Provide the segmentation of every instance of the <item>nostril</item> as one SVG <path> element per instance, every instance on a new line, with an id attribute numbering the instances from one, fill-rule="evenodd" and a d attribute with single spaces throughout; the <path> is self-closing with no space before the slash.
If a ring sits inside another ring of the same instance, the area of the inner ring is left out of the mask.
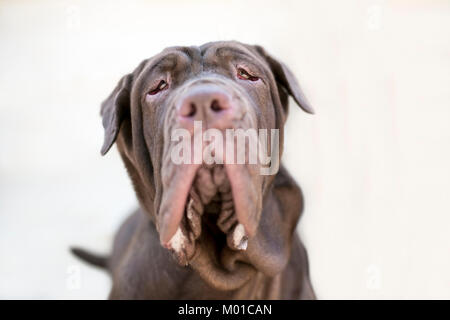
<path id="1" fill-rule="evenodd" d="M 211 110 L 215 111 L 213 112 L 218 112 L 222 110 L 222 108 L 219 103 L 218 100 L 213 100 L 210 107 L 211 107 Z"/>
<path id="2" fill-rule="evenodd" d="M 195 115 L 197 111 L 196 105 L 194 103 L 190 103 L 187 109 L 186 115 L 184 116 L 188 117 L 192 117 L 195 116 Z"/>

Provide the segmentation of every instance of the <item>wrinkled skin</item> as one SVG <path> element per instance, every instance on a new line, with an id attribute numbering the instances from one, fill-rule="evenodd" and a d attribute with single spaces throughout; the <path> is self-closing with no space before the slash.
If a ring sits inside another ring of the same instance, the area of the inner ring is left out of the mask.
<path id="1" fill-rule="evenodd" d="M 315 298 L 309 279 L 307 254 L 295 231 L 303 207 L 301 191 L 283 167 L 274 175 L 259 175 L 259 165 L 186 165 L 175 165 L 169 157 L 174 144 L 170 140 L 170 133 L 180 125 L 177 115 L 177 105 L 186 93 L 199 86 L 213 84 L 225 92 L 240 110 L 230 121 L 233 128 L 280 129 L 280 158 L 283 150 L 283 129 L 288 109 L 287 98 L 290 94 L 299 106 L 307 112 L 313 112 L 292 74 L 287 67 L 270 56 L 260 47 L 246 45 L 236 42 L 216 42 L 197 47 L 172 47 L 143 62 L 130 74 L 123 77 L 115 89 L 102 105 L 101 113 L 105 130 L 104 155 L 115 141 L 134 186 L 140 207 L 121 227 L 116 237 L 112 254 L 104 264 L 112 273 L 113 285 L 110 298 L 139 299 L 201 298 L 276 299 Z M 258 81 L 247 81 L 236 75 L 240 67 L 257 76 Z M 150 95 L 162 79 L 167 85 L 159 93 Z"/>

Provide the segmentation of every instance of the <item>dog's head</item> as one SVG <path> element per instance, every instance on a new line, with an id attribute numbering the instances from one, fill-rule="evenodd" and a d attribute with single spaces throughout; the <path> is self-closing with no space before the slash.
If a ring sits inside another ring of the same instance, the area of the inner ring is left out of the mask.
<path id="1" fill-rule="evenodd" d="M 275 174 L 261 174 L 266 166 L 277 169 L 283 147 L 283 129 L 288 110 L 288 94 L 306 113 L 312 111 L 291 71 L 283 64 L 266 53 L 263 48 L 234 42 L 216 42 L 197 47 L 172 47 L 153 57 L 144 61 L 131 73 L 124 76 L 111 94 L 102 104 L 101 113 L 105 130 L 105 137 L 102 154 L 106 153 L 115 141 L 132 180 L 139 201 L 157 227 L 162 245 L 172 251 L 179 264 L 189 264 L 199 271 L 205 280 L 219 288 L 232 289 L 240 286 L 256 268 L 274 274 L 280 271 L 286 259 L 277 263 L 275 257 L 267 257 L 270 261 L 260 261 L 259 256 L 263 255 L 265 236 L 259 229 L 265 213 L 262 209 L 274 180 Z M 274 149 L 279 150 L 269 162 L 261 163 L 259 153 L 264 150 L 273 155 Z M 266 129 L 267 144 L 262 149 L 261 129 Z M 258 152 L 257 162 L 248 161 Z M 237 133 L 244 134 L 242 141 Z M 239 142 L 245 146 L 239 150 Z M 277 227 L 273 225 L 273 232 L 277 232 Z"/>

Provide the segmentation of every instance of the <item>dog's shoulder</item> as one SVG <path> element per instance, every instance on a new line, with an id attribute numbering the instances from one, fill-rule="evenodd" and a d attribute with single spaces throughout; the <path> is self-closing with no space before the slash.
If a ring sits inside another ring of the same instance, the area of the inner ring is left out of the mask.
<path id="1" fill-rule="evenodd" d="M 154 224 L 142 209 L 138 209 L 125 220 L 115 237 L 110 268 L 113 281 L 113 287 L 110 294 L 110 299 L 166 299 L 177 295 L 178 285 L 186 275 L 186 271 L 175 263 L 169 252 L 160 245 L 158 233 Z"/>

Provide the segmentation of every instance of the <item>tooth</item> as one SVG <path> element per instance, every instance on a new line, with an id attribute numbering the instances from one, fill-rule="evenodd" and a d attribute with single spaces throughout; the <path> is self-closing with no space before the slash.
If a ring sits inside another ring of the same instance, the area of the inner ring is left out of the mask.
<path id="1" fill-rule="evenodd" d="M 240 250 L 246 250 L 247 248 L 248 242 L 248 238 L 246 234 L 245 229 L 243 225 L 239 223 L 236 226 L 232 232 L 228 234 L 227 238 L 227 242 L 229 246 L 231 249 Z"/>
<path id="2" fill-rule="evenodd" d="M 183 233 L 182 232 L 180 227 L 178 227 L 177 231 L 169 241 L 167 245 L 169 246 L 167 247 L 173 250 L 177 253 L 180 254 L 185 245 L 186 240 L 187 240 Z"/>
<path id="3" fill-rule="evenodd" d="M 188 202 L 187 209 L 187 215 L 188 219 L 193 219 L 194 214 L 194 210 L 193 206 L 194 200 L 191 198 L 190 197 Z"/>
<path id="4" fill-rule="evenodd" d="M 247 248 L 248 243 L 248 239 L 246 238 L 242 238 L 241 242 L 240 243 L 237 247 L 238 251 L 239 250 L 245 251 Z"/>
<path id="5" fill-rule="evenodd" d="M 189 198 L 189 200 L 186 211 L 187 211 L 187 216 L 190 228 L 193 234 L 195 239 L 199 237 L 201 233 L 201 213 L 199 214 L 195 207 L 195 202 L 193 198 Z"/>

